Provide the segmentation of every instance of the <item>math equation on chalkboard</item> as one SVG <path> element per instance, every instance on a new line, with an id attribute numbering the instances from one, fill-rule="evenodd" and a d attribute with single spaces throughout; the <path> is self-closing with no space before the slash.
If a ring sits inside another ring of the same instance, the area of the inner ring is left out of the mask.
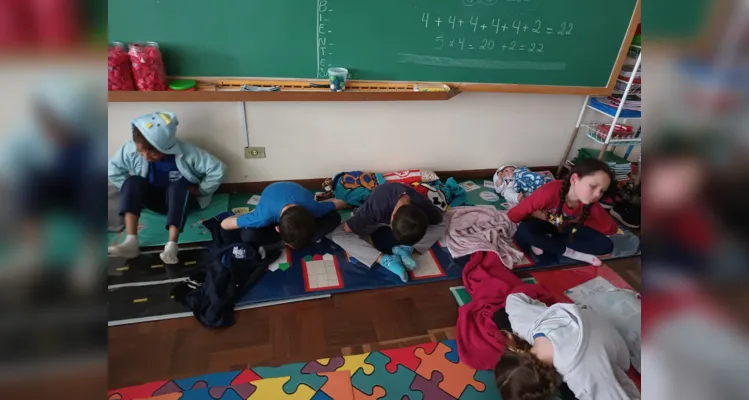
<path id="1" fill-rule="evenodd" d="M 453 49 L 463 51 L 493 52 L 491 51 L 511 52 L 518 51 L 532 53 L 543 53 L 545 48 L 544 37 L 552 36 L 572 36 L 574 29 L 574 21 L 563 21 L 551 24 L 540 19 L 513 19 L 493 18 L 474 16 L 466 17 L 454 15 L 441 16 L 423 12 L 420 21 L 424 29 L 435 31 L 435 38 L 432 44 L 433 50 L 440 50 Z"/>

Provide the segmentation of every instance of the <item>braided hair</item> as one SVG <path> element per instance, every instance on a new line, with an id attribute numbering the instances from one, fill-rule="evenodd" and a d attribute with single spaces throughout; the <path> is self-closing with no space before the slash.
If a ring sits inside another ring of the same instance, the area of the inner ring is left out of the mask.
<path id="1" fill-rule="evenodd" d="M 536 356 L 531 353 L 531 345 L 516 335 L 507 331 L 501 331 L 507 337 L 506 348 L 495 369 L 495 382 L 503 400 L 549 400 L 557 390 L 558 380 L 556 372 L 553 366 L 542 363 Z"/>
<path id="2" fill-rule="evenodd" d="M 571 187 L 570 177 L 574 174 L 581 178 L 595 173 L 601 171 L 607 174 L 612 182 L 614 181 L 614 175 L 609 166 L 604 162 L 597 159 L 585 159 L 579 161 L 571 170 L 562 183 L 559 193 L 559 202 L 555 213 L 549 216 L 548 220 L 553 224 L 561 231 L 563 218 L 563 207 L 566 201 L 566 197 Z M 589 217 L 592 204 L 583 206 L 581 216 L 577 222 L 579 226 L 583 226 L 587 218 Z"/>

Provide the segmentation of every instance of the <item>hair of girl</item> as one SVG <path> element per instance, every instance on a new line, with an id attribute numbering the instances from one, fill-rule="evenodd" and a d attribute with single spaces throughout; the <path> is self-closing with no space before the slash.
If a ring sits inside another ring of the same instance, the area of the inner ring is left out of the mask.
<path id="1" fill-rule="evenodd" d="M 531 345 L 527 342 L 512 333 L 502 330 L 507 338 L 506 349 L 495 369 L 495 382 L 503 400 L 547 400 L 556 392 L 558 383 L 557 375 L 553 366 L 542 363 L 536 356 L 531 353 Z"/>
<path id="2" fill-rule="evenodd" d="M 614 182 L 614 176 L 609 166 L 604 162 L 597 159 L 585 159 L 578 162 L 564 179 L 559 192 L 559 202 L 555 214 L 549 219 L 553 222 L 561 232 L 562 226 L 563 207 L 566 201 L 566 197 L 571 187 L 570 179 L 573 174 L 577 174 L 578 178 L 582 178 L 595 173 L 601 171 L 607 174 L 612 182 Z M 581 215 L 577 223 L 579 226 L 583 226 L 590 213 L 591 205 L 584 205 L 582 211 Z"/>

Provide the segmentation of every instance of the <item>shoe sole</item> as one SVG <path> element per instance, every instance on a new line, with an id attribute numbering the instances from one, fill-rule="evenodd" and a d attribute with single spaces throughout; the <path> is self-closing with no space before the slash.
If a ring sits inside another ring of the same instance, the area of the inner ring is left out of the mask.
<path id="1" fill-rule="evenodd" d="M 131 259 L 138 257 L 141 254 L 139 250 L 137 253 L 132 253 L 117 251 L 118 250 L 112 251 L 108 249 L 108 257 L 120 258 Z"/>
<path id="2" fill-rule="evenodd" d="M 177 260 L 174 262 L 169 262 L 164 258 L 163 253 L 159 253 L 159 258 L 166 264 L 170 265 L 174 265 L 179 263 L 179 260 Z"/>
<path id="3" fill-rule="evenodd" d="M 612 209 L 609 212 L 611 216 L 618 220 L 620 222 L 627 227 L 635 229 L 640 228 L 640 225 L 634 225 L 626 222 L 622 217 L 622 216 Z"/>

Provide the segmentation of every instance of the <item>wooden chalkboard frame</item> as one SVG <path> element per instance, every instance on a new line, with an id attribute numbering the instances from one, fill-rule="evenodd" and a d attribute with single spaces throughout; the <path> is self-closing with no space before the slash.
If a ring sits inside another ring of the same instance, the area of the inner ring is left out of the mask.
<path id="1" fill-rule="evenodd" d="M 625 37 L 623 39 L 619 54 L 613 67 L 606 87 L 562 86 L 532 85 L 504 84 L 462 83 L 448 83 L 448 85 L 461 92 L 498 92 L 521 93 L 556 94 L 599 95 L 607 95 L 611 93 L 615 86 L 619 72 L 625 60 L 626 60 L 629 47 L 635 35 L 636 30 L 641 18 L 641 0 L 637 0 L 630 21 Z"/>

